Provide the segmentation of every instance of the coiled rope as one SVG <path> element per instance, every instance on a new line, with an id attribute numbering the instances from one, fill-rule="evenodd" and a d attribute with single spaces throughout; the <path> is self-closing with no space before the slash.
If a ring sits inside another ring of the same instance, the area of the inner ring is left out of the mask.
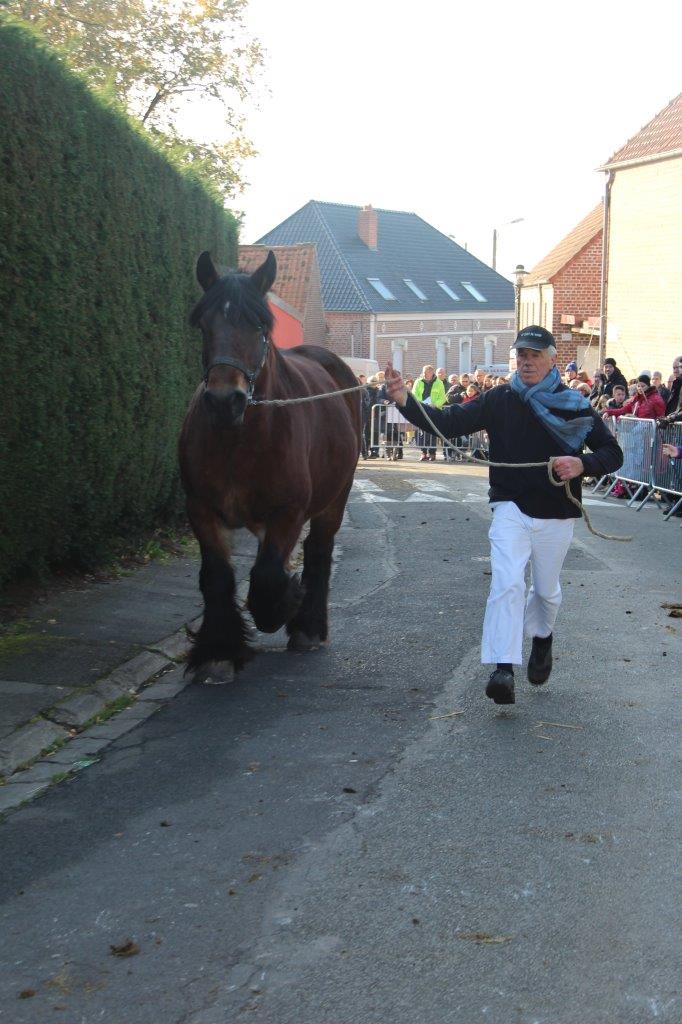
<path id="1" fill-rule="evenodd" d="M 443 444 L 470 463 L 496 468 L 514 469 L 535 468 L 546 468 L 550 483 L 556 487 L 563 487 L 567 498 L 579 511 L 588 529 L 593 535 L 602 539 L 623 542 L 632 542 L 632 536 L 620 536 L 603 533 L 595 529 L 583 504 L 571 493 L 569 481 L 558 480 L 554 475 L 553 469 L 556 456 L 552 456 L 546 461 L 519 463 L 503 463 L 480 459 L 461 451 L 436 427 L 426 411 L 424 404 L 419 402 L 421 413 L 435 434 L 442 440 Z M 332 392 L 290 399 L 251 399 L 249 404 L 260 406 L 267 405 L 278 406 L 295 405 L 343 395 L 364 390 L 364 384 Z"/>

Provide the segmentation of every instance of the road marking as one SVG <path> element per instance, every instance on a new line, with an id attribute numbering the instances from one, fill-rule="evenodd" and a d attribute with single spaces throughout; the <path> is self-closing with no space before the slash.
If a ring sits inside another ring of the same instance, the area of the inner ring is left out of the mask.
<path id="1" fill-rule="evenodd" d="M 353 485 L 354 489 L 361 491 L 380 491 L 380 487 L 375 482 L 368 480 L 355 478 Z"/>
<path id="2" fill-rule="evenodd" d="M 583 505 L 598 506 L 609 509 L 613 509 L 619 507 L 607 503 L 602 500 L 583 497 L 582 502 Z"/>
<path id="3" fill-rule="evenodd" d="M 381 493 L 377 493 L 369 491 L 367 492 L 361 492 L 359 497 L 366 502 L 375 503 L 383 502 L 390 503 L 399 503 L 400 499 L 391 498 Z"/>
<path id="4" fill-rule="evenodd" d="M 444 484 L 431 479 L 417 478 L 412 481 L 417 490 L 430 492 L 431 491 L 444 491 L 449 492 L 450 488 Z"/>
<path id="5" fill-rule="evenodd" d="M 405 499 L 405 503 L 418 503 L 431 502 L 454 503 L 454 499 L 443 497 L 438 495 L 418 491 L 413 493 L 409 497 Z"/>

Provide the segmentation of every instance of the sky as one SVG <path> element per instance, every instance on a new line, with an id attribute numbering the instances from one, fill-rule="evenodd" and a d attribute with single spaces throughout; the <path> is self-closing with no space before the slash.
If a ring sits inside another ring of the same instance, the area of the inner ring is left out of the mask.
<path id="1" fill-rule="evenodd" d="M 246 108 L 246 129 L 259 154 L 246 165 L 247 190 L 233 205 L 244 213 L 241 241 L 251 243 L 311 199 L 415 212 L 490 265 L 494 228 L 498 231 L 497 269 L 509 278 L 518 262 L 529 269 L 601 200 L 605 175 L 595 170 L 682 90 L 679 54 L 680 4 L 651 0 L 645 4 L 581 0 L 514 3 L 380 0 L 251 0 L 246 25 L 267 50 L 259 97 Z"/>

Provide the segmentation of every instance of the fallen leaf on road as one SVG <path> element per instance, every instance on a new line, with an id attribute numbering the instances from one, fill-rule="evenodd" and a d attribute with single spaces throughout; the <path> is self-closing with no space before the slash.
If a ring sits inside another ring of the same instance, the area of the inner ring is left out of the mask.
<path id="1" fill-rule="evenodd" d="M 254 873 L 247 879 L 247 883 L 250 884 L 259 880 L 263 877 L 260 873 Z"/>
<path id="2" fill-rule="evenodd" d="M 439 720 L 446 719 L 462 715 L 465 713 L 463 710 L 458 710 L 442 715 L 430 716 L 429 720 Z"/>
<path id="3" fill-rule="evenodd" d="M 682 607 L 678 607 L 676 608 L 671 608 L 669 612 L 669 617 L 678 618 L 682 618 Z"/>
<path id="4" fill-rule="evenodd" d="M 170 827 L 172 823 L 166 820 L 162 820 L 160 823 L 160 827 Z"/>
<path id="5" fill-rule="evenodd" d="M 351 787 L 343 787 L 343 792 L 349 794 L 356 794 L 357 790 Z"/>
<path id="6" fill-rule="evenodd" d="M 514 936 L 498 936 L 483 932 L 473 932 L 469 933 L 462 933 L 456 936 L 461 940 L 471 941 L 477 944 L 490 945 L 500 945 L 511 941 Z"/>
<path id="7" fill-rule="evenodd" d="M 22 999 L 33 998 L 36 994 L 36 990 L 30 989 L 25 989 L 20 992 L 18 998 Z"/>
<path id="8" fill-rule="evenodd" d="M 661 608 L 666 609 L 670 609 L 682 611 L 682 604 L 674 602 L 665 602 L 661 604 Z"/>
<path id="9" fill-rule="evenodd" d="M 119 945 L 110 945 L 110 950 L 112 955 L 122 958 L 133 956 L 139 954 L 141 947 L 131 939 L 127 939 L 125 942 Z"/>

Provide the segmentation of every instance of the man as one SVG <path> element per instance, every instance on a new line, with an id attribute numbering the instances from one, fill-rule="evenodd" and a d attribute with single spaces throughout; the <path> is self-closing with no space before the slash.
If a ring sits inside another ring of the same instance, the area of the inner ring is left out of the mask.
<path id="1" fill-rule="evenodd" d="M 386 398 L 384 391 L 384 372 L 371 375 L 366 382 L 366 391 L 369 397 L 369 414 L 367 422 L 367 431 L 368 459 L 379 459 L 379 445 L 382 433 L 385 429 L 385 414 L 381 408 L 374 414 L 373 409 L 377 406 L 381 407 L 385 404 Z"/>
<path id="2" fill-rule="evenodd" d="M 607 379 L 604 385 L 602 393 L 612 397 L 614 386 L 619 385 L 625 388 L 627 393 L 628 383 L 623 374 L 617 366 L 616 361 L 613 357 L 608 357 L 604 360 L 603 369 L 604 373 Z"/>
<path id="3" fill-rule="evenodd" d="M 362 430 L 361 439 L 361 454 L 363 459 L 369 458 L 370 432 L 371 398 L 366 386 L 367 384 L 367 376 L 359 373 L 358 378 L 359 383 L 364 385 L 363 389 L 360 393 L 361 399 Z"/>
<path id="4" fill-rule="evenodd" d="M 559 576 L 579 511 L 568 499 L 563 488 L 551 485 L 546 468 L 520 469 L 490 467 L 490 499 L 494 516 L 490 530 L 492 581 L 484 619 L 481 653 L 482 663 L 495 665 L 485 692 L 497 704 L 515 703 L 514 666 L 521 664 L 523 632 L 533 640 L 527 672 L 530 683 L 542 686 L 551 673 L 553 628 L 561 600 Z M 587 475 L 597 478 L 617 470 L 624 460 L 617 442 L 582 395 L 563 386 L 556 365 L 556 344 L 550 332 L 536 325 L 524 328 L 516 337 L 517 370 L 510 383 L 500 386 L 463 405 L 426 410 L 436 426 L 448 437 L 486 429 L 490 440 L 490 462 L 514 463 L 543 462 L 554 456 L 554 472 L 561 481 L 569 481 L 573 495 L 580 500 L 580 476 Z M 419 427 L 428 428 L 419 404 L 407 391 L 400 376 L 389 364 L 386 375 L 387 396 L 396 402 L 404 416 Z M 532 585 L 526 601 L 524 575 L 529 560 L 532 568 Z M 585 442 L 593 454 L 581 454 Z"/>
<path id="5" fill-rule="evenodd" d="M 669 389 L 663 383 L 661 371 L 655 371 L 652 375 L 651 380 L 652 386 L 656 388 L 664 403 L 668 402 L 670 395 Z"/>
<path id="6" fill-rule="evenodd" d="M 576 361 L 571 361 L 566 365 L 565 372 L 565 378 L 564 383 L 569 384 L 572 380 L 576 380 L 578 375 L 578 369 Z"/>
<path id="7" fill-rule="evenodd" d="M 448 404 L 460 404 L 470 382 L 470 377 L 468 373 L 462 373 L 459 379 L 459 381 L 452 385 L 447 394 Z"/>
<path id="8" fill-rule="evenodd" d="M 413 393 L 418 401 L 438 409 L 445 404 L 445 388 L 441 379 L 437 377 L 432 365 L 428 364 L 422 368 L 422 373 L 415 382 L 413 388 Z M 420 462 L 436 461 L 436 437 L 430 431 L 421 433 L 417 440 L 422 452 Z M 386 388 L 386 396 L 388 399 L 388 393 Z"/>
<path id="9" fill-rule="evenodd" d="M 477 368 L 475 373 L 474 384 L 475 382 L 482 391 L 486 375 L 484 370 L 481 368 Z"/>
<path id="10" fill-rule="evenodd" d="M 665 419 L 668 424 L 682 420 L 682 354 L 673 361 L 673 379 L 670 388 L 670 396 L 666 404 L 665 415 Z"/>

